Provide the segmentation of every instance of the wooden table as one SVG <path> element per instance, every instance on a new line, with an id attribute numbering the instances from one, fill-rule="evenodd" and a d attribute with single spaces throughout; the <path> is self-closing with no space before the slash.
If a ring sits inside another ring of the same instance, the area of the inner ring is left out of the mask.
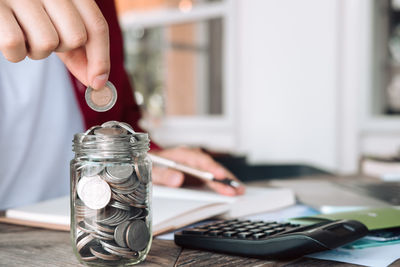
<path id="1" fill-rule="evenodd" d="M 0 223 L 0 266 L 5 266 L 10 267 L 17 266 L 54 267 L 58 266 L 62 267 L 75 266 L 80 265 L 74 255 L 72 249 L 70 242 L 70 236 L 68 232 L 48 230 Z M 136 266 L 245 266 L 308 266 L 312 265 L 333 266 L 357 266 L 353 265 L 326 261 L 303 258 L 288 262 L 278 262 L 247 258 L 243 257 L 226 255 L 188 249 L 182 249 L 175 245 L 173 241 L 160 240 L 155 239 L 149 254 L 145 262 Z M 396 266 L 400 266 L 400 262 Z"/>
<path id="2" fill-rule="evenodd" d="M 73 253 L 70 241 L 70 236 L 68 232 L 55 231 L 0 223 L 0 266 L 5 266 L 9 267 L 16 266 L 20 267 L 37 266 L 43 267 L 48 266 L 55 267 L 79 266 L 79 264 Z M 348 267 L 357 265 L 328 261 L 305 258 L 284 262 L 262 260 L 214 253 L 189 249 L 182 249 L 175 245 L 173 241 L 159 240 L 155 239 L 149 254 L 145 262 L 136 266 L 204 266 L 208 267 L 221 266 L 303 266 L 344 266 Z M 400 267 L 400 259 L 391 265 L 393 267 Z M 287 179 L 284 183 L 288 183 Z M 266 184 L 258 184 L 262 186 Z"/>

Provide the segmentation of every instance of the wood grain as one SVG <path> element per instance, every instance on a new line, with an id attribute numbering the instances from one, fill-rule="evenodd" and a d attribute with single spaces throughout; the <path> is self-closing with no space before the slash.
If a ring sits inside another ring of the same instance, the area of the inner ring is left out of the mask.
<path id="1" fill-rule="evenodd" d="M 81 266 L 73 253 L 69 232 L 57 231 L 26 227 L 8 224 L 0 223 L 0 266 L 5 266 L 9 267 L 20 266 L 28 267 L 33 266 L 50 267 L 58 267 Z M 174 266 L 181 249 L 174 244 L 173 241 L 153 240 L 153 244 L 146 261 L 138 266 Z"/>
<path id="2" fill-rule="evenodd" d="M 69 233 L 67 232 L 48 230 L 0 223 L 0 266 L 14 267 L 18 266 L 31 267 L 29 266 L 54 267 L 58 267 L 81 266 L 73 253 Z M 291 261 L 272 261 L 242 257 L 188 249 L 182 249 L 175 245 L 173 241 L 159 240 L 155 239 L 146 261 L 138 265 L 142 267 L 165 266 L 190 267 L 188 266 L 209 267 L 247 266 L 252 267 L 295 267 L 299 266 L 352 267 L 357 265 L 315 259 L 303 258 Z M 389 266 L 394 267 L 400 267 L 400 259 Z"/>

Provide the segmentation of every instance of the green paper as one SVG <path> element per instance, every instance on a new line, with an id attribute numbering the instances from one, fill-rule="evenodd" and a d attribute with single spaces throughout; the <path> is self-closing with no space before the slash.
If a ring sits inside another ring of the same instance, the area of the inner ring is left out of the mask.
<path id="1" fill-rule="evenodd" d="M 373 247 L 381 246 L 392 245 L 400 243 L 400 240 L 381 241 L 368 240 L 368 239 L 363 238 L 344 246 L 344 248 L 353 249 L 359 249 Z"/>
<path id="2" fill-rule="evenodd" d="M 363 209 L 355 211 L 343 212 L 328 214 L 323 214 L 305 217 L 293 218 L 289 220 L 294 223 L 308 224 L 315 223 L 326 220 L 332 220 L 347 219 L 356 220 L 361 222 L 370 230 L 385 229 L 387 228 L 400 227 L 400 209 L 395 207 L 387 207 L 383 208 L 371 208 Z"/>

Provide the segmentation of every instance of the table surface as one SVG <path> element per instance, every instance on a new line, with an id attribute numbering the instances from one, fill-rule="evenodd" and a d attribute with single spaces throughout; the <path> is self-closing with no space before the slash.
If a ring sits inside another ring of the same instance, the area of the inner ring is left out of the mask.
<path id="1" fill-rule="evenodd" d="M 70 241 L 70 236 L 68 232 L 50 230 L 0 223 L 0 266 L 5 266 L 9 267 L 14 266 L 60 266 L 64 267 L 71 266 L 80 266 L 73 253 Z M 351 264 L 306 258 L 301 258 L 290 261 L 272 261 L 220 254 L 210 252 L 188 249 L 183 249 L 175 245 L 173 241 L 161 240 L 155 239 L 145 262 L 136 266 L 241 266 L 328 266 L 360 266 Z M 395 267 L 400 267 L 400 260 L 398 260 L 390 266 Z"/>

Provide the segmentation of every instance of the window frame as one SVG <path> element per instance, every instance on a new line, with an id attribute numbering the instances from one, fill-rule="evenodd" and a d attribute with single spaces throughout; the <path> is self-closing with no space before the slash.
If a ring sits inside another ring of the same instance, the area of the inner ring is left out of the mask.
<path id="1" fill-rule="evenodd" d="M 211 148 L 222 151 L 233 151 L 237 143 L 237 133 L 236 129 L 238 108 L 235 108 L 235 68 L 236 64 L 235 59 L 236 44 L 235 27 L 235 11 L 236 6 L 234 0 L 224 0 L 220 2 L 203 3 L 194 5 L 190 12 L 183 12 L 176 8 L 171 8 L 158 10 L 142 11 L 133 11 L 125 13 L 120 16 L 120 24 L 123 29 L 140 26 L 146 28 L 186 23 L 216 18 L 222 18 L 224 30 L 223 47 L 223 66 L 224 70 L 223 81 L 223 106 L 222 115 L 169 116 L 164 116 L 155 123 L 148 120 L 142 121 L 142 125 L 151 135 L 153 140 L 164 146 L 172 146 L 184 144 L 190 146 L 199 146 Z"/>

